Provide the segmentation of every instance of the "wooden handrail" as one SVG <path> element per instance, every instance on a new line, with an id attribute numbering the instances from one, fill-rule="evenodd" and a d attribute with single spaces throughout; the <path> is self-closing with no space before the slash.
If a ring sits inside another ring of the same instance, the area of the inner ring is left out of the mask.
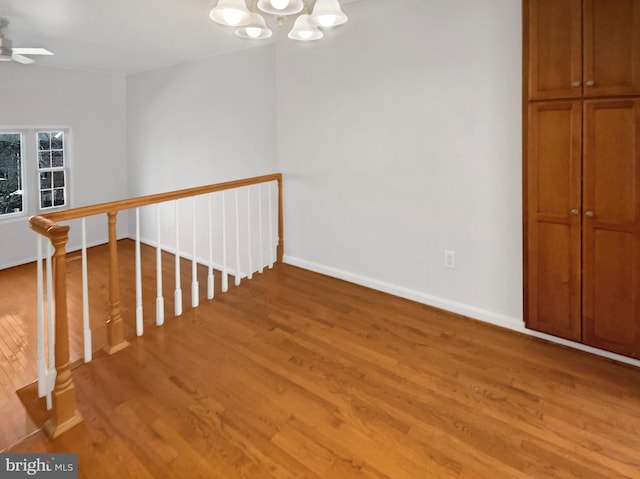
<path id="1" fill-rule="evenodd" d="M 104 203 L 43 214 L 40 216 L 56 222 L 80 218 L 100 214 L 105 214 L 114 211 L 120 211 L 183 198 L 195 196 L 272 181 L 277 181 L 280 187 L 282 180 L 282 173 L 274 174 L 232 181 L 210 185 L 139 197 L 135 198 Z"/>
<path id="2" fill-rule="evenodd" d="M 50 219 L 43 216 L 34 216 L 30 218 L 30 226 L 32 230 L 41 235 L 46 237 L 51 240 L 53 236 L 55 236 L 59 230 L 57 229 L 62 227 Z M 68 232 L 69 228 L 68 226 L 64 226 L 66 232 Z"/>
<path id="3" fill-rule="evenodd" d="M 55 365 L 57 373 L 53 396 L 53 412 L 45 427 L 50 436 L 55 437 L 83 420 L 75 408 L 75 392 L 70 370 L 65 261 L 69 227 L 56 222 L 103 214 L 108 215 L 110 264 L 109 271 L 109 299 L 110 313 L 107 322 L 107 344 L 104 348 L 110 355 L 126 347 L 128 343 L 124 338 L 122 319 L 120 309 L 116 223 L 116 216 L 119 211 L 191 197 L 273 181 L 277 181 L 278 191 L 278 230 L 277 261 L 282 263 L 284 254 L 282 174 L 278 173 L 205 186 L 76 208 L 33 216 L 29 220 L 31 229 L 37 233 L 48 238 L 55 248 L 53 266 L 55 273 L 55 284 L 54 297 L 56 310 L 55 339 Z"/>

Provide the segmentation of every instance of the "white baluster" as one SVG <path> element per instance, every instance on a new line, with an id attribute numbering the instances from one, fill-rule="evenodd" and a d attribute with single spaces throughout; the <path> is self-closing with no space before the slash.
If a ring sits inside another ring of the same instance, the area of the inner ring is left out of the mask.
<path id="1" fill-rule="evenodd" d="M 160 204 L 157 204 L 156 211 L 157 230 L 156 233 L 157 238 L 156 255 L 156 279 L 157 287 L 156 310 L 156 325 L 161 326 L 164 322 L 164 301 L 162 287 L 163 289 L 162 276 L 162 261 L 161 238 L 161 227 Z"/>
<path id="2" fill-rule="evenodd" d="M 210 300 L 214 298 L 214 284 L 213 261 L 213 241 L 212 200 L 212 194 L 209 194 L 207 198 L 208 202 L 208 215 L 209 237 L 209 263 L 208 267 L 207 288 L 207 298 Z"/>
<path id="3" fill-rule="evenodd" d="M 274 264 L 274 250 L 273 229 L 272 198 L 272 183 L 268 183 L 268 226 L 269 236 L 268 240 L 269 254 L 269 268 L 272 269 Z"/>
<path id="4" fill-rule="evenodd" d="M 258 223 L 259 241 L 259 272 L 262 273 L 264 269 L 263 241 L 263 232 L 262 209 L 262 184 L 258 184 L 258 217 L 259 225 Z"/>
<path id="5" fill-rule="evenodd" d="M 88 282 L 88 265 L 87 252 L 86 229 L 86 218 L 82 218 L 81 224 L 82 226 L 82 286 L 83 308 L 84 355 L 84 359 L 85 363 L 92 361 L 92 334 L 90 324 L 89 305 Z"/>
<path id="6" fill-rule="evenodd" d="M 53 286 L 53 274 L 52 257 L 54 253 L 54 247 L 48 242 L 48 253 L 46 259 L 47 304 L 48 302 L 47 315 L 47 335 L 48 361 L 46 387 L 46 406 L 49 411 L 52 407 L 52 399 L 51 394 L 53 390 L 57 373 L 55 366 L 55 324 Z"/>
<path id="7" fill-rule="evenodd" d="M 250 206 L 251 202 L 251 197 L 250 192 L 251 188 L 249 185 L 247 188 L 247 233 L 248 255 L 248 279 L 252 279 L 253 270 L 252 259 L 252 255 L 251 226 L 251 210 Z"/>
<path id="8" fill-rule="evenodd" d="M 221 291 L 224 292 L 228 291 L 228 282 L 227 259 L 227 254 L 226 225 L 226 213 L 225 194 L 225 190 L 222 193 L 222 243 L 223 259 L 221 283 Z"/>
<path id="9" fill-rule="evenodd" d="M 192 246 L 193 255 L 192 260 L 192 282 L 191 286 L 192 300 L 192 307 L 196 308 L 199 304 L 199 284 L 197 278 L 197 269 L 196 246 L 197 241 L 196 240 L 196 200 L 194 196 L 192 199 L 192 235 L 193 239 Z"/>
<path id="10" fill-rule="evenodd" d="M 140 234 L 140 208 L 136 208 L 136 228 L 135 251 L 135 285 L 136 289 L 135 293 L 136 299 L 136 332 L 137 336 L 142 336 L 144 327 L 143 322 L 142 284 L 141 265 Z"/>
<path id="11" fill-rule="evenodd" d="M 175 316 L 180 316 L 182 313 L 182 299 L 180 263 L 179 228 L 179 205 L 177 199 L 175 202 L 175 229 L 176 233 L 175 238 L 175 281 L 174 304 L 174 312 Z"/>
<path id="12" fill-rule="evenodd" d="M 234 280 L 235 285 L 239 286 L 241 281 L 240 274 L 240 242 L 239 235 L 240 237 L 239 222 L 239 207 L 238 192 L 238 188 L 234 189 L 235 203 L 235 222 L 236 256 L 236 268 Z"/>
<path id="13" fill-rule="evenodd" d="M 44 280 L 43 263 L 42 236 L 37 235 L 37 364 L 38 386 L 38 397 L 43 398 L 46 394 L 46 377 L 47 371 L 45 359 L 44 314 Z"/>

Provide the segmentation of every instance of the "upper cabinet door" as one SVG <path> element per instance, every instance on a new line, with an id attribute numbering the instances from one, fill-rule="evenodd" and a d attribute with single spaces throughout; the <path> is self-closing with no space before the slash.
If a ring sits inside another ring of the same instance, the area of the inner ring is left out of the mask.
<path id="1" fill-rule="evenodd" d="M 640 94 L 640 0 L 584 0 L 584 70 L 583 79 L 585 96 L 608 96 Z"/>
<path id="2" fill-rule="evenodd" d="M 582 96 L 582 35 L 581 0 L 528 0 L 528 21 L 524 23 L 528 30 L 528 51 L 529 99 L 575 98 Z M 609 0 L 603 0 L 604 4 Z"/>

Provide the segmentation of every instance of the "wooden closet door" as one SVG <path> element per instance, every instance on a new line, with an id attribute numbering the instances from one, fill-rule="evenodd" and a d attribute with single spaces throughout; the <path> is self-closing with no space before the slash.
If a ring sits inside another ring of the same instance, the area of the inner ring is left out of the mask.
<path id="1" fill-rule="evenodd" d="M 582 36 L 581 0 L 529 0 L 525 9 L 525 28 L 528 28 L 528 57 L 529 99 L 573 98 L 582 96 Z"/>
<path id="2" fill-rule="evenodd" d="M 580 259 L 581 249 L 580 179 L 581 175 L 581 102 L 576 102 L 530 104 L 529 108 L 528 129 L 529 127 L 527 186 L 528 202 L 528 310 L 526 323 L 529 328 L 576 341 L 581 341 Z"/>
<path id="3" fill-rule="evenodd" d="M 640 94 L 640 0 L 584 0 L 584 72 L 583 79 L 585 96 L 612 96 Z"/>
<path id="4" fill-rule="evenodd" d="M 640 100 L 585 101 L 584 129 L 583 200 L 583 340 L 587 344 L 630 356 L 640 357 Z"/>

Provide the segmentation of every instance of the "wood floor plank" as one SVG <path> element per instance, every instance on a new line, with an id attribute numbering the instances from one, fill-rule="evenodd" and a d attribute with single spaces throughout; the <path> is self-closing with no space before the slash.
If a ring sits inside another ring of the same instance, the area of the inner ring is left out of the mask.
<path id="1" fill-rule="evenodd" d="M 78 452 L 81 477 L 119 478 L 138 477 L 395 479 L 402 478 L 523 479 L 531 478 L 640 479 L 640 370 L 286 265 L 278 265 L 222 295 L 216 275 L 216 299 L 207 302 L 201 287 L 201 307 L 173 318 L 173 294 L 165 290 L 166 324 L 159 328 L 154 325 L 155 279 L 148 271 L 155 263 L 154 251 L 143 246 L 145 335 L 131 340 L 131 346 L 113 356 L 98 355 L 93 362 L 74 369 L 78 406 L 86 422 L 52 442 L 39 432 L 10 448 L 14 451 Z M 105 250 L 90 249 L 91 324 L 102 335 L 107 295 Z M 127 241 L 120 243 L 122 308 L 128 334 L 134 332 L 133 246 Z M 0 307 L 0 323 L 11 314 L 10 335 L 0 347 L 19 349 L 19 340 L 34 329 L 23 319 L 33 312 L 33 306 Z M 76 358 L 82 353 L 81 318 L 73 322 L 71 346 Z M 173 285 L 172 256 L 163 253 L 164 284 Z M 72 283 L 79 281 L 78 260 L 68 263 Z M 81 299 L 70 297 L 70 312 L 81 309 Z M 11 372 L 26 366 L 16 357 L 8 366 Z M 183 285 L 190 285 L 190 266 L 185 261 Z M 198 267 L 198 278 L 206 282 L 206 268 Z M 26 283 L 15 270 L 9 274 L 18 283 Z M 184 305 L 190 304 L 190 291 L 184 287 Z"/>

